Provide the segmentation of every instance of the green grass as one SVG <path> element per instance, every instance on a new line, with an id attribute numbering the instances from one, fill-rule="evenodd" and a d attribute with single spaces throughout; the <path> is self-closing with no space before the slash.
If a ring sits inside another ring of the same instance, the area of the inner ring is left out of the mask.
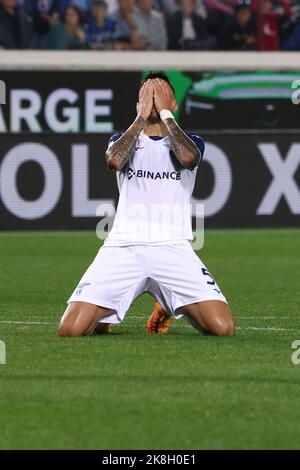
<path id="1" fill-rule="evenodd" d="M 291 341 L 300 338 L 300 274 L 299 270 L 300 230 L 207 231 L 205 245 L 201 257 L 215 277 L 230 302 L 239 329 L 235 338 L 218 338 L 202 336 L 183 321 L 177 321 L 168 336 L 146 336 L 145 323 L 152 306 L 151 298 L 145 295 L 134 302 L 123 325 L 114 327 L 111 337 L 61 338 L 56 337 L 56 324 L 65 307 L 65 301 L 97 251 L 99 242 L 93 233 L 3 233 L 0 237 L 0 337 L 7 346 L 7 364 L 0 367 L 0 449 L 18 449 L 196 449 L 249 449 L 300 448 L 300 367 L 291 363 Z"/>

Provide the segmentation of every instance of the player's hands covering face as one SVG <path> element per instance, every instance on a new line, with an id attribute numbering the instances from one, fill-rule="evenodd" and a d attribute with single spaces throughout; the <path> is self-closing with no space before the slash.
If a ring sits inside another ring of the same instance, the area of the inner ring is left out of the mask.
<path id="1" fill-rule="evenodd" d="M 145 82 L 141 89 L 139 94 L 138 113 L 139 116 L 146 120 L 148 119 L 151 113 L 153 105 L 154 94 L 154 90 L 153 81 L 151 80 L 147 80 L 149 81 Z"/>
<path id="2" fill-rule="evenodd" d="M 174 112 L 176 108 L 177 104 L 174 97 L 172 90 L 168 84 L 164 80 L 158 79 L 153 79 L 154 93 L 154 101 L 156 110 L 158 115 L 162 109 L 165 109 Z"/>

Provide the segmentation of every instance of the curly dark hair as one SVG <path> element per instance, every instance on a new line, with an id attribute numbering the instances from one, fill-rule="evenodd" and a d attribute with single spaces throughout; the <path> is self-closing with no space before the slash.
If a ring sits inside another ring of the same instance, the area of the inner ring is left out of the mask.
<path id="1" fill-rule="evenodd" d="M 161 70 L 156 70 L 148 72 L 144 79 L 142 80 L 140 84 L 140 89 L 146 81 L 150 79 L 153 79 L 158 78 L 165 81 L 169 85 L 173 92 L 175 97 L 175 90 L 170 81 L 167 75 Z"/>

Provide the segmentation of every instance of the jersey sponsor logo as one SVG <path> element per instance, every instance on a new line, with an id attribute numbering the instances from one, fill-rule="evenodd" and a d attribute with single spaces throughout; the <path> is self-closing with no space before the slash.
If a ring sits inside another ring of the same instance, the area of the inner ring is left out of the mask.
<path id="1" fill-rule="evenodd" d="M 131 168 L 129 168 L 127 172 L 128 180 L 130 180 L 135 174 L 134 170 Z"/>
<path id="2" fill-rule="evenodd" d="M 181 179 L 181 175 L 180 171 L 178 172 L 174 171 L 170 172 L 166 171 L 159 172 L 155 171 L 143 170 L 138 170 L 134 171 L 130 166 L 127 171 L 127 176 L 129 181 L 134 175 L 137 178 L 142 178 L 156 180 L 170 179 L 171 180 L 179 180 Z"/>

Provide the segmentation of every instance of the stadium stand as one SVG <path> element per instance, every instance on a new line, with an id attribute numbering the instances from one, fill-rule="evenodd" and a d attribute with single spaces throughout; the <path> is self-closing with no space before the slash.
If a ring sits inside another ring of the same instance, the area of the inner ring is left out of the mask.
<path id="1" fill-rule="evenodd" d="M 300 0 L 142 0 L 0 0 L 0 49 L 41 49 L 56 50 L 60 49 L 79 50 L 83 49 L 98 50 L 191 50 L 273 51 L 284 50 L 300 50 Z"/>

